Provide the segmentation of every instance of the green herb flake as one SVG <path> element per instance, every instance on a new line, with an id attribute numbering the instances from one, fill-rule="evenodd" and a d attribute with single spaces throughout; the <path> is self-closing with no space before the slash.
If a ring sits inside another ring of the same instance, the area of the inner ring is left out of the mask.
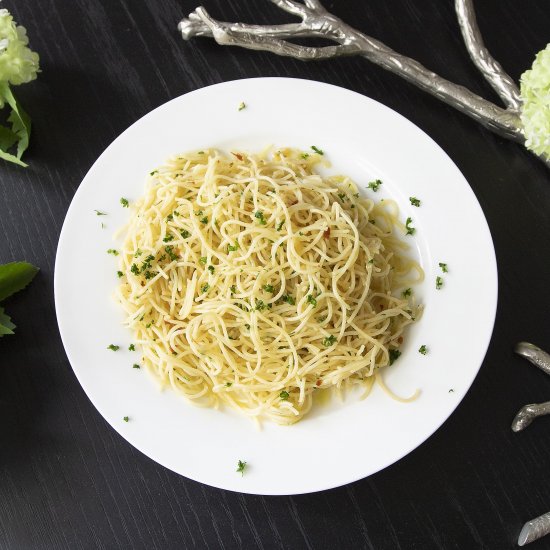
<path id="1" fill-rule="evenodd" d="M 136 258 L 142 255 L 142 251 L 138 248 L 135 253 L 134 256 Z"/>
<path id="2" fill-rule="evenodd" d="M 411 204 L 412 205 L 416 207 L 420 207 L 421 206 L 421 202 L 418 198 L 414 197 L 409 197 Z"/>
<path id="3" fill-rule="evenodd" d="M 329 347 L 333 345 L 336 341 L 336 336 L 332 335 L 329 336 L 324 338 L 323 340 L 323 344 L 325 347 Z"/>
<path id="4" fill-rule="evenodd" d="M 320 149 L 314 145 L 312 145 L 311 148 L 314 152 L 320 155 L 324 155 L 324 151 Z"/>
<path id="5" fill-rule="evenodd" d="M 277 225 L 276 230 L 279 231 L 281 230 L 285 222 L 284 220 L 282 221 Z"/>
<path id="6" fill-rule="evenodd" d="M 231 285 L 230 290 L 232 295 L 233 294 L 237 292 L 237 290 L 236 285 Z"/>
<path id="7" fill-rule="evenodd" d="M 144 276 L 146 280 L 150 280 L 151 279 L 158 274 L 158 272 L 150 271 L 148 270 L 144 272 Z"/>
<path id="8" fill-rule="evenodd" d="M 261 300 L 256 299 L 255 302 L 255 309 L 259 311 L 262 311 L 267 307 L 265 303 Z"/>
<path id="9" fill-rule="evenodd" d="M 428 349 L 426 345 L 421 345 L 418 351 L 420 354 L 425 355 L 428 353 Z"/>
<path id="10" fill-rule="evenodd" d="M 283 295 L 281 298 L 282 301 L 291 305 L 295 305 L 295 298 L 289 295 Z"/>
<path id="11" fill-rule="evenodd" d="M 189 238 L 191 234 L 188 230 L 185 229 L 180 232 L 180 233 L 183 239 L 185 239 Z"/>
<path id="12" fill-rule="evenodd" d="M 98 210 L 94 210 L 95 213 L 96 211 L 96 215 L 99 216 L 105 216 L 108 214 L 106 213 Z"/>
<path id="13" fill-rule="evenodd" d="M 307 303 L 311 304 L 314 308 L 315 307 L 317 306 L 317 300 L 311 295 L 307 295 L 306 299 Z"/>
<path id="14" fill-rule="evenodd" d="M 205 216 L 201 218 L 200 217 L 200 222 L 205 225 L 208 223 L 208 218 L 209 217 Z"/>
<path id="15" fill-rule="evenodd" d="M 441 262 L 438 264 L 441 269 L 443 273 L 448 273 L 448 267 L 446 263 L 441 263 Z"/>
<path id="16" fill-rule="evenodd" d="M 284 390 L 280 392 L 279 396 L 282 401 L 286 401 L 289 399 L 290 395 L 287 391 Z"/>
<path id="17" fill-rule="evenodd" d="M 343 202 L 345 202 L 347 197 L 345 193 L 338 193 L 337 195 L 339 199 Z"/>
<path id="18" fill-rule="evenodd" d="M 201 292 L 204 293 L 208 292 L 209 288 L 210 290 L 210 285 L 207 283 L 206 283 L 201 286 Z"/>
<path id="19" fill-rule="evenodd" d="M 266 220 L 265 220 L 263 212 L 258 210 L 254 213 L 254 217 L 259 220 L 260 224 L 262 225 L 266 225 Z"/>
<path id="20" fill-rule="evenodd" d="M 169 246 L 165 246 L 165 251 L 168 255 L 171 261 L 174 261 L 178 259 L 180 257 L 175 253 L 174 252 L 174 247 L 171 245 L 167 245 Z"/>
<path id="21" fill-rule="evenodd" d="M 263 290 L 267 292 L 272 293 L 274 292 L 274 288 L 273 285 L 269 284 L 267 284 L 263 286 Z"/>
<path id="22" fill-rule="evenodd" d="M 138 267 L 134 262 L 131 267 L 131 272 L 135 275 L 139 275 L 140 272 Z"/>
<path id="23" fill-rule="evenodd" d="M 210 265 L 209 265 L 207 269 L 208 269 L 208 271 L 212 274 L 214 274 L 215 270 L 214 266 Z"/>
<path id="24" fill-rule="evenodd" d="M 246 104 L 243 102 L 241 102 L 238 107 L 238 111 L 241 111 L 245 109 L 246 108 Z"/>
<path id="25" fill-rule="evenodd" d="M 302 159 L 306 160 L 310 156 L 309 153 L 302 153 L 301 156 Z"/>
<path id="26" fill-rule="evenodd" d="M 206 265 L 207 261 L 207 257 L 201 257 L 199 260 L 199 261 L 201 264 Z"/>
<path id="27" fill-rule="evenodd" d="M 108 248 L 107 253 L 112 255 L 117 256 L 119 255 L 119 252 L 117 250 L 113 249 L 109 249 Z"/>
<path id="28" fill-rule="evenodd" d="M 382 182 L 379 178 L 368 183 L 367 187 L 375 192 L 377 192 L 379 189 L 380 185 L 382 185 Z"/>
<path id="29" fill-rule="evenodd" d="M 150 172 L 150 176 L 153 176 L 158 173 L 158 170 L 152 170 L 154 171 Z"/>
<path id="30" fill-rule="evenodd" d="M 129 418 L 128 416 L 124 416 L 123 418 L 124 422 L 127 422 L 125 423 L 129 422 Z"/>
<path id="31" fill-rule="evenodd" d="M 163 242 L 169 242 L 174 240 L 174 236 L 173 235 L 169 235 L 163 238 Z"/>
<path id="32" fill-rule="evenodd" d="M 106 348 L 112 351 L 118 351 L 120 348 L 120 346 L 112 344 L 111 344 Z"/>
<path id="33" fill-rule="evenodd" d="M 411 226 L 412 222 L 412 218 L 410 217 L 409 216 L 406 220 L 405 229 L 406 227 L 406 235 L 412 235 L 414 234 L 416 230 L 415 228 Z"/>
<path id="34" fill-rule="evenodd" d="M 122 276 L 124 275 L 122 271 L 117 271 L 117 274 L 118 278 L 124 277 Z"/>
<path id="35" fill-rule="evenodd" d="M 402 292 L 402 296 L 405 297 L 410 297 L 412 294 L 412 290 L 411 288 L 407 288 Z"/>
<path id="36" fill-rule="evenodd" d="M 128 199 L 124 198 L 121 198 L 120 200 L 120 204 L 125 208 L 127 208 L 129 206 L 129 202 Z"/>
<path id="37" fill-rule="evenodd" d="M 139 364 L 133 364 L 133 367 L 131 367 L 135 369 L 139 369 L 141 368 Z"/>
<path id="38" fill-rule="evenodd" d="M 236 241 L 234 245 L 228 245 L 228 252 L 233 252 L 238 250 L 239 248 L 239 246 L 237 242 Z"/>
<path id="39" fill-rule="evenodd" d="M 128 348 L 129 351 L 135 351 L 135 346 L 134 344 L 130 344 Z"/>
<path id="40" fill-rule="evenodd" d="M 443 287 L 443 285 L 444 281 L 443 281 L 442 277 L 438 276 L 436 278 L 436 289 L 439 290 Z"/>
<path id="41" fill-rule="evenodd" d="M 241 473 L 242 477 L 244 474 L 244 473 L 247 463 L 246 461 L 238 460 L 238 467 L 236 471 L 237 473 Z"/>
<path id="42" fill-rule="evenodd" d="M 401 351 L 397 349 L 390 349 L 389 352 L 389 365 L 392 365 L 401 355 Z"/>

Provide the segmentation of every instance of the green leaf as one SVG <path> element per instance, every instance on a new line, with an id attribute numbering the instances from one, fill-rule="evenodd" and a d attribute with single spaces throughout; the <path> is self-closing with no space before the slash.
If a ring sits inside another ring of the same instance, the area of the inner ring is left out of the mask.
<path id="1" fill-rule="evenodd" d="M 13 262 L 4 265 L 0 265 L 0 301 L 1 301 L 26 287 L 31 281 L 32 281 L 39 269 L 27 262 Z"/>
<path id="2" fill-rule="evenodd" d="M 8 104 L 12 109 L 10 114 L 7 119 L 11 124 L 11 131 L 6 128 L 2 130 L 3 137 L 0 137 L 0 158 L 13 162 L 22 166 L 28 166 L 20 160 L 23 153 L 28 147 L 31 128 L 31 121 L 29 116 L 22 108 L 13 95 L 7 82 L 0 82 L 0 95 Z M 17 152 L 15 156 L 7 152 L 7 149 L 12 146 L 17 141 Z M 10 134 L 15 135 L 16 139 L 8 147 L 4 146 L 13 138 Z"/>
<path id="3" fill-rule="evenodd" d="M 15 326 L 11 321 L 10 317 L 7 315 L 2 307 L 0 307 L 0 337 L 6 335 L 13 334 L 13 330 Z"/>

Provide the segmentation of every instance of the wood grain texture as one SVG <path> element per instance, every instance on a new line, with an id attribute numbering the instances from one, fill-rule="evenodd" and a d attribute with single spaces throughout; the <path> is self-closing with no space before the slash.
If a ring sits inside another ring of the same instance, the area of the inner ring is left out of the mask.
<path id="1" fill-rule="evenodd" d="M 4 0 L 4 6 L 28 29 L 33 48 L 40 53 L 42 70 L 38 80 L 16 91 L 35 123 L 25 170 L 4 163 L 0 164 L 0 263 L 24 259 L 42 268 L 31 287 L 6 303 L 17 325 L 16 335 L 0 339 L 0 549 L 222 548 L 303 549 L 512 549 L 523 522 L 550 510 L 550 419 L 539 419 L 525 432 L 513 434 L 509 424 L 522 404 L 550 400 L 550 379 L 511 352 L 514 344 L 524 339 L 550 350 L 550 263 L 547 258 L 550 229 L 550 172 L 519 146 L 497 137 L 456 111 L 362 59 L 352 58 L 308 64 L 259 52 L 219 47 L 206 38 L 184 43 L 176 32 L 177 22 L 197 5 L 197 0 Z M 348 486 L 317 494 L 291 497 L 246 496 L 207 487 L 170 472 L 139 453 L 110 428 L 86 398 L 67 361 L 57 329 L 53 297 L 53 274 L 57 241 L 66 210 L 84 174 L 106 146 L 136 119 L 175 96 L 216 82 L 254 76 L 291 76 L 328 82 L 368 95 L 406 116 L 436 140 L 462 170 L 480 202 L 492 231 L 499 268 L 499 306 L 492 342 L 479 376 L 461 405 L 441 429 L 416 451 L 382 472 Z M 324 3 L 337 15 L 448 78 L 496 101 L 491 88 L 480 78 L 464 50 L 451 0 L 370 0 L 366 2 L 343 0 Z M 534 54 L 550 40 L 550 14 L 546 1 L 483 0 L 477 3 L 478 19 L 488 48 L 515 79 L 531 64 Z M 288 20 L 265 0 L 204 0 L 206 8 L 219 19 L 264 23 Z M 533 550 L 550 547 L 549 539 L 530 545 Z"/>

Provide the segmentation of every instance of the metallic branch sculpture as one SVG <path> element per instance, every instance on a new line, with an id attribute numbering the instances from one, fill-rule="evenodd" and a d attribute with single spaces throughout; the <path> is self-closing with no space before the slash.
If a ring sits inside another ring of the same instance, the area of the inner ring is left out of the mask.
<path id="1" fill-rule="evenodd" d="M 503 100 L 506 108 L 495 105 L 462 86 L 449 81 L 429 70 L 418 62 L 394 51 L 381 42 L 355 29 L 326 10 L 318 0 L 271 0 L 276 6 L 302 19 L 298 23 L 275 25 L 256 25 L 223 22 L 213 19 L 203 7 L 199 7 L 179 23 L 178 28 L 184 39 L 188 40 L 195 36 L 205 36 L 214 38 L 218 44 L 239 46 L 251 49 L 268 51 L 277 54 L 303 60 L 319 60 L 342 56 L 360 55 L 380 66 L 398 75 L 471 117 L 498 134 L 514 141 L 525 143 L 524 130 L 520 116 L 522 103 L 518 87 L 502 68 L 491 56 L 485 47 L 478 28 L 471 0 L 455 0 L 457 16 L 467 49 L 475 65 Z M 320 37 L 334 41 L 334 45 L 319 47 L 302 46 L 292 43 L 286 39 Z M 550 167 L 550 158 L 540 154 L 541 159 Z"/>

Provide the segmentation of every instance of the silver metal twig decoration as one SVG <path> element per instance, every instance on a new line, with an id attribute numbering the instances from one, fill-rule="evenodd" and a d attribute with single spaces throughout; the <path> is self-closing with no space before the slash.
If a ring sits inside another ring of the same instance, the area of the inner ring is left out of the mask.
<path id="1" fill-rule="evenodd" d="M 538 539 L 550 533 L 550 511 L 525 523 L 518 537 L 518 545 L 522 546 Z M 538 404 L 530 404 L 523 407 L 517 414 L 512 424 L 512 430 L 515 432 L 521 431 L 531 424 L 532 421 L 539 416 L 550 414 L 550 402 Z M 550 374 L 550 355 L 543 350 L 532 344 L 527 342 L 520 342 L 516 346 L 514 351 L 521 356 L 528 360 L 547 374 Z"/>
<path id="2" fill-rule="evenodd" d="M 456 12 L 467 49 L 474 63 L 486 79 L 497 92 L 507 107 L 498 106 L 475 94 L 466 88 L 442 78 L 416 61 L 394 51 L 381 42 L 353 28 L 326 10 L 318 0 L 270 0 L 278 7 L 300 18 L 299 23 L 276 25 L 256 25 L 223 22 L 213 19 L 203 7 L 199 7 L 179 23 L 178 28 L 185 40 L 198 36 L 213 37 L 219 45 L 233 45 L 251 49 L 268 51 L 277 54 L 303 60 L 319 60 L 342 56 L 361 55 L 376 64 L 398 75 L 478 121 L 486 127 L 504 137 L 524 144 L 525 140 L 522 123 L 520 119 L 521 100 L 517 86 L 485 48 L 477 24 L 471 0 L 455 0 Z M 320 37 L 334 41 L 335 45 L 320 47 L 311 47 L 294 44 L 285 39 Z M 550 168 L 550 159 L 540 157 Z"/>

